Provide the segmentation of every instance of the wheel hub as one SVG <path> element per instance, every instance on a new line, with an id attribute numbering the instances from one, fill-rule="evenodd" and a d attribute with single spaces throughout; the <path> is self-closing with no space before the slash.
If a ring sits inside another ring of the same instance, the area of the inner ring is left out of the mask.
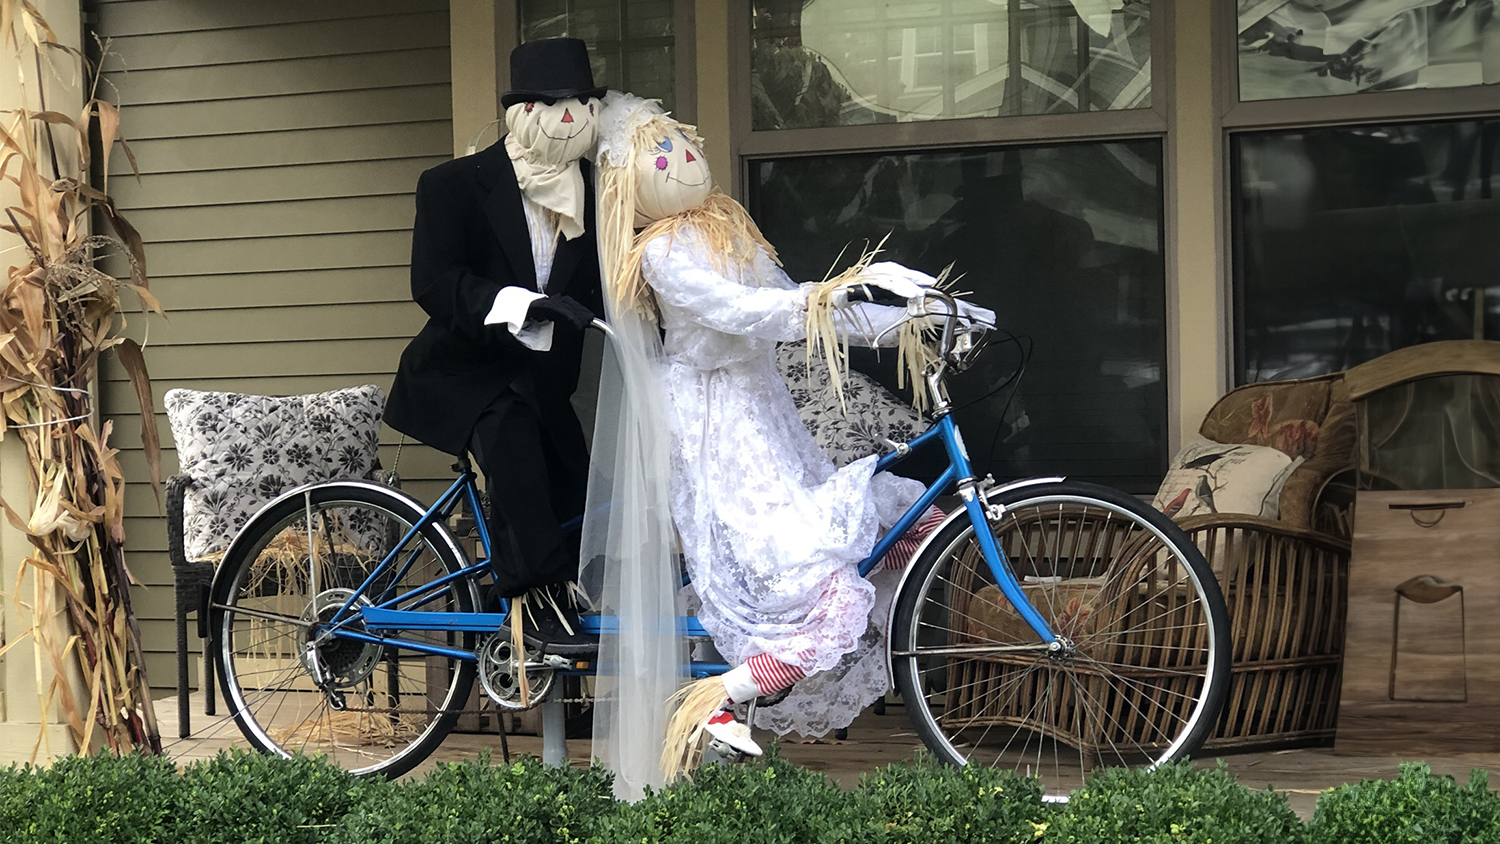
<path id="1" fill-rule="evenodd" d="M 321 642 L 316 641 L 337 612 L 354 594 L 353 590 L 342 588 L 323 591 L 309 603 L 300 617 L 309 625 L 300 628 L 298 636 L 298 652 L 304 668 L 315 677 L 324 676 L 331 688 L 348 688 L 368 678 L 377 664 L 383 650 L 382 646 L 339 636 L 332 636 Z M 371 606 L 367 598 L 360 596 L 354 606 Z M 356 620 L 349 628 L 363 631 L 363 623 Z M 314 658 L 322 665 L 313 665 Z"/>
<path id="2" fill-rule="evenodd" d="M 1078 656 L 1079 650 L 1075 642 L 1067 636 L 1059 636 L 1048 648 L 1048 657 L 1056 661 L 1070 661 Z"/>

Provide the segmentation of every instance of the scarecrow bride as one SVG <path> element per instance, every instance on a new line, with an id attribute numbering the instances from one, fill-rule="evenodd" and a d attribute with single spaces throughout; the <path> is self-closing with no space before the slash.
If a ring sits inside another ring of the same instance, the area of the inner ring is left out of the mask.
<path id="1" fill-rule="evenodd" d="M 923 492 L 919 482 L 875 471 L 876 455 L 837 469 L 808 432 L 774 363 L 776 343 L 808 338 L 814 346 L 836 350 L 840 339 L 868 343 L 905 332 L 906 308 L 848 302 L 851 283 L 879 287 L 905 300 L 934 279 L 892 263 L 869 264 L 823 284 L 794 284 L 780 268 L 773 249 L 738 202 L 715 190 L 696 130 L 669 118 L 655 102 L 612 91 L 605 100 L 598 157 L 601 272 L 626 384 L 618 417 L 605 415 L 609 402 L 601 400 L 601 419 L 619 418 L 620 431 L 596 435 L 595 463 L 614 476 L 590 492 L 595 501 L 612 498 L 606 525 L 586 526 L 584 543 L 609 565 L 603 603 L 620 620 L 620 643 L 601 654 L 605 703 L 596 716 L 595 753 L 630 783 L 661 781 L 639 763 L 645 738 L 662 741 L 661 772 L 668 780 L 688 767 L 703 733 L 749 756 L 761 753 L 733 706 L 786 688 L 799 680 L 838 668 L 864 642 L 876 590 L 856 569 L 886 526 L 894 523 Z M 682 676 L 682 648 L 654 649 L 649 637 L 671 634 L 650 619 L 673 616 L 670 540 L 673 525 L 700 605 L 697 616 L 732 670 L 691 684 L 676 695 L 677 709 L 667 725 L 654 713 Z M 828 699 L 851 710 L 833 717 L 845 724 L 888 688 L 882 671 Z M 632 703 L 631 692 L 644 687 L 651 690 Z M 933 513 L 915 530 L 933 529 Z"/>

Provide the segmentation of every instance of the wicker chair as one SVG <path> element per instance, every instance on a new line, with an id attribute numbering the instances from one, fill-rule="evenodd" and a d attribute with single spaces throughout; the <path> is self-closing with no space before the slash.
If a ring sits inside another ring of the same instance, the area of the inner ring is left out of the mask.
<path id="1" fill-rule="evenodd" d="M 1200 433 L 1216 441 L 1267 445 L 1281 426 L 1293 423 L 1304 462 L 1287 478 L 1281 497 L 1282 520 L 1231 514 L 1196 515 L 1179 523 L 1204 551 L 1222 584 L 1230 611 L 1233 642 L 1229 698 L 1221 721 L 1207 743 L 1210 748 L 1227 749 L 1324 741 L 1333 737 L 1338 704 L 1349 544 L 1347 538 L 1313 527 L 1347 525 L 1348 511 L 1337 505 L 1335 493 L 1352 464 L 1353 412 L 1339 375 L 1304 381 L 1250 385 L 1226 395 L 1207 416 Z M 1060 699 L 1054 710 L 1038 716 L 1035 702 L 1045 698 L 1044 674 L 1028 669 L 1034 659 L 1020 654 L 961 661 L 947 684 L 944 718 L 981 728 L 1018 728 L 1045 733 L 1097 760 L 1108 759 L 1117 747 L 1159 747 L 1161 733 L 1148 716 L 1149 712 L 1185 716 L 1193 700 L 1191 676 L 1179 678 L 1184 659 L 1199 659 L 1201 642 L 1119 641 L 1103 661 L 1133 666 L 1154 679 L 1127 696 L 1082 677 L 1078 694 Z M 1096 607 L 1096 620 L 1130 628 L 1129 618 L 1199 611 L 1176 584 L 1182 579 L 1167 557 L 1152 552 L 1149 538 L 1123 530 L 1105 513 L 1016 518 L 996 537 L 1018 575 L 1053 576 L 1066 564 L 1084 602 Z M 993 585 L 956 602 L 952 613 L 976 626 L 952 635 L 1005 642 L 1026 642 L 1031 633 Z M 981 563 L 977 547 L 969 547 L 950 577 L 956 583 L 970 582 Z M 1111 575 L 1104 582 L 1137 584 L 1135 588 L 1110 593 L 1090 584 L 1089 576 L 1120 567 L 1131 574 Z M 1200 619 L 1185 614 L 1177 629 L 1196 637 Z M 1080 701 L 1109 702 L 1110 710 L 1092 718 Z M 1049 533 L 1056 538 L 1051 545 L 1039 537 Z"/>
<path id="2" fill-rule="evenodd" d="M 1197 543 L 1219 577 L 1230 611 L 1233 640 L 1232 682 L 1225 711 L 1207 746 L 1218 750 L 1331 741 L 1336 726 L 1343 647 L 1356 415 L 1341 373 L 1314 379 L 1253 384 L 1229 392 L 1209 411 L 1199 431 L 1203 436 L 1221 443 L 1276 444 L 1278 429 L 1292 429 L 1300 433 L 1304 462 L 1289 476 L 1281 493 L 1279 520 L 1239 514 L 1207 514 L 1185 518 L 1178 523 Z"/>

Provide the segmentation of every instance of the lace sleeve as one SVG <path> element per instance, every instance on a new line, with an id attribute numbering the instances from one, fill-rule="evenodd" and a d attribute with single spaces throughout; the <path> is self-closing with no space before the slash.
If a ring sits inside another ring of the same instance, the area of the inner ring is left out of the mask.
<path id="1" fill-rule="evenodd" d="M 799 286 L 750 287 L 727 278 L 713 267 L 694 240 L 680 236 L 669 244 L 665 238 L 659 238 L 645 246 L 644 270 L 647 281 L 663 305 L 674 309 L 699 325 L 722 333 L 782 341 L 801 339 L 804 335 L 807 290 Z"/>
<path id="2" fill-rule="evenodd" d="M 905 309 L 865 303 L 858 303 L 834 313 L 839 331 L 847 335 L 852 344 L 867 346 L 894 346 L 898 340 L 894 329 L 906 318 Z M 764 287 L 794 288 L 798 286 L 763 248 L 757 252 L 754 269 L 760 284 Z"/>

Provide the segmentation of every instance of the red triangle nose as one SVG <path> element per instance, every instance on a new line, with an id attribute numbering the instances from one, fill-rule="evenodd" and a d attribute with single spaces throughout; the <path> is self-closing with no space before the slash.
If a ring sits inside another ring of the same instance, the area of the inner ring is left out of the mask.
<path id="1" fill-rule="evenodd" d="M 571 115 L 571 111 L 565 108 L 565 112 L 561 122 L 567 124 L 573 123 L 574 119 Z"/>
<path id="2" fill-rule="evenodd" d="M 690 150 L 685 150 L 686 162 L 692 162 L 697 160 Z"/>

